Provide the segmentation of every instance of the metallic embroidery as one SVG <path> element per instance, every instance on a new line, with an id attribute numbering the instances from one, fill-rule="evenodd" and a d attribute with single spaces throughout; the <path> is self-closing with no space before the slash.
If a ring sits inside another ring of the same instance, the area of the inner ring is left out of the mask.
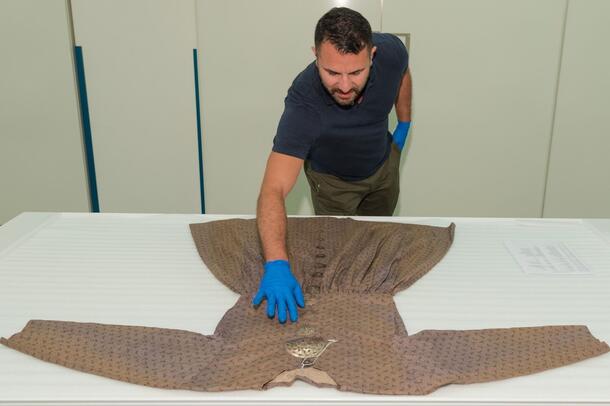
<path id="1" fill-rule="evenodd" d="M 295 339 L 290 340 L 285 343 L 285 347 L 288 352 L 295 357 L 303 359 L 301 363 L 301 368 L 313 366 L 313 365 L 330 344 L 337 342 L 335 339 L 329 339 L 327 340 L 321 337 L 300 337 Z"/>

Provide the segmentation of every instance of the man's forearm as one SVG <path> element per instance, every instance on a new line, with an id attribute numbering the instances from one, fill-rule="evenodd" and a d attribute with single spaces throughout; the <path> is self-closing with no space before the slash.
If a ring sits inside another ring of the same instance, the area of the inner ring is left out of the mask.
<path id="1" fill-rule="evenodd" d="M 262 191 L 258 198 L 257 211 L 257 222 L 258 230 L 262 245 L 264 255 L 266 261 L 271 261 L 281 259 L 288 260 L 286 245 L 286 226 L 287 222 L 284 202 L 284 198 L 281 192 L 274 192 Z"/>
<path id="2" fill-rule="evenodd" d="M 411 110 L 412 88 L 412 82 L 410 73 L 407 69 L 407 72 L 403 76 L 395 104 L 395 108 L 397 116 L 398 121 L 405 122 L 411 122 Z"/>

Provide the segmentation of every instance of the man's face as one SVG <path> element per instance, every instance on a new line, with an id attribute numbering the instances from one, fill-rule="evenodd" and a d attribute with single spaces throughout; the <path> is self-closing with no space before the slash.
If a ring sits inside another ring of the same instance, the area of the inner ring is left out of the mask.
<path id="1" fill-rule="evenodd" d="M 358 54 L 349 53 L 345 54 L 340 53 L 329 41 L 323 41 L 318 49 L 313 48 L 320 77 L 323 84 L 329 93 L 338 104 L 344 106 L 350 106 L 357 102 L 361 93 L 365 86 L 369 76 L 372 59 L 377 47 L 370 49 L 366 47 L 361 50 Z"/>

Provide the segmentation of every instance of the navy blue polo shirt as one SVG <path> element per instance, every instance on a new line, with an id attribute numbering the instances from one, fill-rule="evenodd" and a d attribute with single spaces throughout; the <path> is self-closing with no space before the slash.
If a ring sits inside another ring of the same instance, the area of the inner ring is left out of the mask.
<path id="1" fill-rule="evenodd" d="M 322 84 L 317 68 L 314 62 L 307 66 L 294 80 L 285 99 L 285 108 L 280 120 L 273 144 L 273 151 L 309 161 L 311 168 L 315 171 L 334 175 L 349 181 L 360 180 L 370 176 L 384 163 L 389 154 L 391 146 L 391 137 L 388 131 L 388 116 L 395 102 L 402 78 L 408 66 L 408 56 L 406 48 L 400 39 L 391 34 L 373 33 L 373 43 L 377 48 L 361 102 L 348 107 L 338 105 Z"/>

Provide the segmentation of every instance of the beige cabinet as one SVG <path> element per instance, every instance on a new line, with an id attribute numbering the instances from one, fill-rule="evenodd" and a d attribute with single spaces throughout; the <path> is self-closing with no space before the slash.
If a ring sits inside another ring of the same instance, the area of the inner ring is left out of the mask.
<path id="1" fill-rule="evenodd" d="M 604 51 L 609 34 L 610 2 L 603 0 L 350 0 L 346 1 L 314 0 L 179 0 L 7 0 L 0 2 L 0 43 L 3 53 L 0 74 L 0 224 L 23 211 L 87 211 L 91 208 L 74 64 L 73 45 L 81 46 L 85 71 L 99 208 L 105 212 L 201 213 L 204 193 L 206 213 L 254 214 L 260 184 L 289 86 L 297 74 L 314 59 L 311 49 L 316 21 L 333 6 L 348 6 L 361 12 L 370 22 L 373 30 L 407 35 L 413 81 L 413 126 L 401 160 L 401 192 L 396 216 L 610 217 L 609 121 L 610 59 Z M 302 173 L 287 200 L 288 214 L 313 214 L 307 183 Z M 196 92 L 200 93 L 201 137 L 198 132 Z M 198 50 L 198 70 L 194 62 L 194 49 Z M 390 114 L 390 131 L 397 120 Z"/>
<path id="2" fill-rule="evenodd" d="M 607 51 L 610 37 L 610 2 L 603 0 L 571 1 L 568 8 L 556 110 L 543 217 L 569 217 L 610 218 L 610 57 Z"/>
<path id="3" fill-rule="evenodd" d="M 91 134 L 97 181 L 100 212 L 145 212 L 200 213 L 201 205 L 193 49 L 197 48 L 195 2 L 190 0 L 173 1 L 161 0 L 106 0 L 102 1 L 71 0 L 76 45 L 82 47 L 91 122 Z"/>
<path id="4" fill-rule="evenodd" d="M 83 148 L 79 120 L 77 96 L 73 65 L 73 53 L 68 8 L 65 0 L 2 0 L 0 6 L 0 225 L 23 211 L 89 211 L 89 204 Z"/>
<path id="5" fill-rule="evenodd" d="M 383 0 L 383 32 L 410 32 L 411 68 L 413 79 L 413 126 L 408 145 L 403 153 L 401 165 L 401 194 L 396 214 L 423 216 L 486 216 L 541 217 L 547 160 L 551 131 L 565 8 L 565 1 L 547 0 L 534 1 L 524 0 Z"/>

